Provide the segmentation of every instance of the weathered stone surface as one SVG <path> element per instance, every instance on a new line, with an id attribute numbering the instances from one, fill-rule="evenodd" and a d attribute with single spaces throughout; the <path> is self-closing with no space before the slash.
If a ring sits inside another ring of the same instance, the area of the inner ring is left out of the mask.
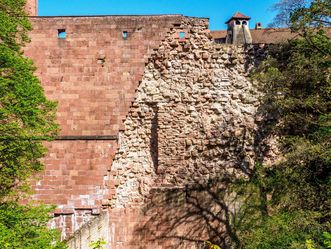
<path id="1" fill-rule="evenodd" d="M 121 182 L 116 191 L 116 195 L 113 201 L 114 207 L 134 207 L 145 202 L 151 188 L 166 186 L 180 187 L 194 183 L 199 179 L 205 181 L 223 175 L 231 175 L 232 177 L 245 176 L 254 166 L 255 158 L 253 146 L 254 135 L 256 126 L 254 116 L 257 110 L 259 93 L 246 76 L 248 72 L 243 61 L 247 61 L 247 54 L 244 47 L 234 46 L 219 46 L 210 39 L 205 20 L 184 18 L 180 27 L 172 30 L 149 60 L 144 73 L 143 79 L 137 90 L 136 97 L 124 124 L 124 132 L 121 136 L 119 147 L 125 154 L 117 154 L 112 166 L 112 170 L 121 169 L 121 173 L 114 177 Z M 178 33 L 183 30 L 187 31 L 190 38 L 183 41 L 178 38 Z M 135 114 L 144 109 L 145 116 Z M 178 46 L 185 47 L 185 50 L 178 50 Z"/>

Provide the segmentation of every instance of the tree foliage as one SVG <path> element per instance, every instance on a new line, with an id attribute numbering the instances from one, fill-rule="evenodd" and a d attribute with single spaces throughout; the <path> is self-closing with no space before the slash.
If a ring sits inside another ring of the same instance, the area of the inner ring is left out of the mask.
<path id="1" fill-rule="evenodd" d="M 34 249 L 38 248 L 43 249 L 64 249 L 65 247 L 63 243 L 56 242 L 59 233 L 55 230 L 50 230 L 46 227 L 49 220 L 49 214 L 52 210 L 52 207 L 40 206 L 23 206 L 13 202 L 2 204 L 0 207 L 0 244 L 2 249 Z"/>
<path id="2" fill-rule="evenodd" d="M 256 202 L 255 214 L 259 214 L 252 223 L 252 216 L 245 219 L 252 227 L 239 230 L 244 248 L 270 249 L 293 248 L 310 248 L 321 249 L 326 247 L 325 234 L 331 231 L 331 81 L 331 42 L 325 31 L 329 24 L 331 9 L 330 0 L 314 0 L 307 6 L 300 3 L 288 13 L 289 19 L 289 26 L 293 32 L 300 33 L 300 38 L 293 40 L 286 44 L 277 45 L 270 47 L 270 56 L 261 66 L 255 76 L 259 82 L 264 93 L 263 103 L 268 107 L 266 111 L 268 115 L 272 114 L 275 119 L 269 128 L 271 133 L 276 134 L 279 138 L 280 161 L 271 167 L 259 166 L 250 182 L 244 186 L 255 186 L 254 190 L 260 198 Z M 252 206 L 250 202 L 245 204 Z"/>
<path id="3" fill-rule="evenodd" d="M 276 3 L 272 6 L 272 10 L 277 12 L 276 16 L 273 21 L 268 25 L 271 27 L 279 27 L 277 28 L 287 27 L 291 24 L 290 15 L 296 10 L 303 8 L 309 3 L 312 1 L 310 0 L 280 0 L 280 1 Z"/>
<path id="4" fill-rule="evenodd" d="M 9 194 L 16 191 L 31 174 L 42 169 L 42 165 L 39 160 L 44 155 L 45 150 L 42 144 L 43 139 L 50 138 L 55 134 L 57 127 L 54 122 L 56 104 L 47 100 L 39 81 L 33 74 L 35 69 L 30 59 L 24 57 L 21 48 L 28 40 L 27 32 L 32 28 L 23 10 L 25 1 L 1 0 L 0 9 L 0 89 L 0 169 L 0 200 L 7 199 Z"/>
<path id="5" fill-rule="evenodd" d="M 54 249 L 65 248 L 62 244 L 57 242 L 58 234 L 53 230 L 48 230 L 46 225 L 50 218 L 50 208 L 43 206 L 29 205 L 23 206 L 19 204 L 23 195 L 28 188 L 27 180 L 33 174 L 42 170 L 43 166 L 40 160 L 44 155 L 46 151 L 43 145 L 43 141 L 52 138 L 56 134 L 57 126 L 54 121 L 56 104 L 46 99 L 39 80 L 34 75 L 35 69 L 31 60 L 23 55 L 22 47 L 29 41 L 27 32 L 31 29 L 31 25 L 24 11 L 25 0 L 0 0 L 0 248 L 19 248 L 30 249 L 41 248 Z"/>

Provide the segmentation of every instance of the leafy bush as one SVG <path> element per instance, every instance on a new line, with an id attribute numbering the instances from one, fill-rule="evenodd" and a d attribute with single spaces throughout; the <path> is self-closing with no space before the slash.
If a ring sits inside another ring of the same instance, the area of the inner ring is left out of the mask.
<path id="1" fill-rule="evenodd" d="M 58 231 L 54 230 L 49 230 L 47 227 L 47 223 L 50 218 L 49 214 L 52 208 L 44 206 L 32 207 L 34 206 L 23 206 L 16 203 L 6 203 L 0 205 L 0 244 L 2 249 L 11 249 L 15 248 L 20 249 L 64 249 L 67 247 L 62 243 L 56 241 L 60 240 Z"/>
<path id="2" fill-rule="evenodd" d="M 106 245 L 106 241 L 102 238 L 100 238 L 96 241 L 92 241 L 89 245 L 91 248 L 92 249 L 104 249 L 104 247 L 102 246 Z"/>

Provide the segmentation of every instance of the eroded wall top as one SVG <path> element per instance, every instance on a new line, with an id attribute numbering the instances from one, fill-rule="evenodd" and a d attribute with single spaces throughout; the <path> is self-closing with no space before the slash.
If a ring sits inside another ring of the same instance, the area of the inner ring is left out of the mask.
<path id="1" fill-rule="evenodd" d="M 27 0 L 26 3 L 26 8 L 25 8 L 29 16 L 37 16 L 38 14 L 38 0 Z"/>

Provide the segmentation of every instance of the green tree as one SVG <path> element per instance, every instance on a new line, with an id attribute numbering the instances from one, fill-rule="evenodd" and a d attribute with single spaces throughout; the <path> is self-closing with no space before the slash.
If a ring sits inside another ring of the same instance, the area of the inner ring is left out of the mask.
<path id="1" fill-rule="evenodd" d="M 3 203 L 0 207 L 0 244 L 2 249 L 37 249 L 66 249 L 65 244 L 58 242 L 59 235 L 57 230 L 51 230 L 47 228 L 47 223 L 50 218 L 49 214 L 52 210 L 52 207 L 40 206 L 23 206 L 13 202 L 9 203 Z"/>
<path id="2" fill-rule="evenodd" d="M 8 200 L 8 195 L 18 191 L 24 186 L 24 182 L 31 174 L 41 170 L 42 166 L 39 159 L 46 153 L 41 140 L 49 139 L 53 137 L 57 129 L 54 119 L 55 115 L 55 103 L 47 100 L 39 81 L 33 74 L 35 70 L 32 61 L 24 56 L 21 49 L 28 40 L 27 32 L 32 28 L 23 10 L 25 1 L 1 0 L 0 5 L 0 99 L 0 180 L 0 202 L 4 199 Z"/>
<path id="3" fill-rule="evenodd" d="M 43 206 L 28 205 L 24 206 L 20 205 L 21 198 L 26 196 L 28 186 L 27 179 L 44 168 L 40 160 L 45 154 L 46 150 L 43 145 L 43 141 L 53 138 L 57 130 L 55 122 L 55 103 L 47 100 L 39 81 L 34 75 L 35 69 L 31 60 L 23 55 L 22 48 L 28 40 L 28 31 L 31 30 L 31 25 L 24 11 L 25 0 L 0 0 L 0 242 L 1 248 L 50 248 L 64 248 L 61 244 L 57 243 L 58 235 L 55 231 L 47 229 L 46 224 L 50 217 L 50 208 Z"/>
<path id="4" fill-rule="evenodd" d="M 276 12 L 276 16 L 273 21 L 268 25 L 271 27 L 276 27 L 280 28 L 283 27 L 287 27 L 291 24 L 290 15 L 296 10 L 304 7 L 311 0 L 280 0 L 280 1 L 276 3 L 272 6 L 272 10 Z"/>
<path id="5" fill-rule="evenodd" d="M 288 43 L 270 47 L 270 56 L 261 66 L 255 76 L 261 84 L 261 88 L 265 93 L 263 101 L 268 108 L 266 112 L 276 118 L 270 130 L 279 137 L 280 144 L 279 148 L 281 161 L 275 165 L 258 169 L 249 184 L 256 186 L 253 190 L 260 193 L 261 198 L 257 201 L 262 204 L 255 212 L 261 214 L 250 230 L 241 230 L 241 236 L 245 248 L 269 249 L 298 248 L 305 248 L 309 247 L 319 249 L 325 248 L 325 239 L 323 239 L 323 232 L 331 230 L 331 91 L 331 42 L 325 31 L 330 23 L 331 4 L 330 0 L 316 0 L 311 2 L 309 6 L 299 5 L 288 13 L 289 19 L 288 27 L 294 32 L 299 33 L 301 37 Z M 247 217 L 248 222 L 251 217 Z"/>

